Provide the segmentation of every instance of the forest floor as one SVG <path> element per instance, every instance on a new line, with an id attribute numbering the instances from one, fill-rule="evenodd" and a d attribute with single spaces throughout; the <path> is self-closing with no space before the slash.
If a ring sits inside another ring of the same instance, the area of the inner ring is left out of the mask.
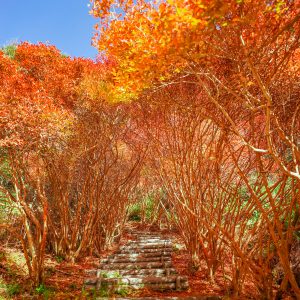
<path id="1" fill-rule="evenodd" d="M 99 263 L 99 257 L 87 257 L 83 258 L 76 263 L 71 263 L 64 261 L 60 258 L 47 255 L 45 266 L 45 284 L 38 287 L 33 290 L 30 285 L 26 271 L 26 264 L 20 249 L 7 246 L 0 246 L 0 300 L 5 299 L 96 299 L 96 295 L 92 292 L 84 289 L 83 281 L 87 276 L 87 270 L 95 269 Z M 188 276 L 189 282 L 189 290 L 180 292 L 175 291 L 165 292 L 158 292 L 146 289 L 135 291 L 125 296 L 132 298 L 141 297 L 154 297 L 158 299 L 169 296 L 173 297 L 202 295 L 205 296 L 222 296 L 222 299 L 228 299 L 228 285 L 221 272 L 216 274 L 214 283 L 209 281 L 205 272 L 205 266 L 200 266 L 199 270 L 195 271 L 191 271 L 190 266 L 189 256 L 183 245 L 182 241 L 177 233 L 169 230 L 162 230 L 161 234 L 172 238 L 173 242 L 173 248 L 172 261 L 174 266 L 179 274 Z M 115 244 L 109 249 L 103 252 L 101 257 L 104 257 L 115 252 L 120 245 L 125 244 L 131 239 L 130 235 L 125 231 L 121 239 L 119 244 Z M 250 281 L 246 285 L 247 294 L 238 298 L 240 299 L 257 299 L 255 295 L 255 288 Z M 131 223 L 126 227 L 148 231 L 152 229 L 147 226 L 142 226 L 137 223 Z"/>

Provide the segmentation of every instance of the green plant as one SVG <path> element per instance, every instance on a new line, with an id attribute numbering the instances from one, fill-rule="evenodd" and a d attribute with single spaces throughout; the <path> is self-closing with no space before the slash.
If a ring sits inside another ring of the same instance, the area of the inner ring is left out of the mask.
<path id="1" fill-rule="evenodd" d="M 17 283 L 13 284 L 10 284 L 6 285 L 7 290 L 7 294 L 10 296 L 12 296 L 16 295 L 20 293 L 21 289 L 20 285 Z"/>
<path id="2" fill-rule="evenodd" d="M 46 288 L 44 284 L 39 285 L 36 289 L 35 289 L 38 294 L 43 294 L 45 292 Z"/>
<path id="3" fill-rule="evenodd" d="M 140 204 L 136 203 L 135 203 L 131 205 L 128 210 L 129 212 L 128 216 L 129 215 L 128 219 L 131 221 L 141 221 L 141 208 Z"/>
<path id="4" fill-rule="evenodd" d="M 150 194 L 146 196 L 144 200 L 145 206 L 145 212 L 146 218 L 147 220 L 151 220 L 154 216 L 155 210 L 155 202 L 154 198 L 152 194 Z"/>
<path id="5" fill-rule="evenodd" d="M 125 297 L 129 295 L 130 293 L 130 291 L 127 286 L 123 286 L 116 290 L 115 294 L 119 295 L 123 297 Z"/>
<path id="6" fill-rule="evenodd" d="M 81 291 L 81 298 L 79 299 L 86 299 L 88 297 L 89 293 L 84 287 L 83 287 Z"/>
<path id="7" fill-rule="evenodd" d="M 122 278 L 122 277 L 118 271 L 114 271 L 110 272 L 107 272 L 101 273 L 101 276 L 104 278 Z"/>
<path id="8" fill-rule="evenodd" d="M 99 290 L 94 289 L 92 290 L 93 294 L 93 297 L 96 298 L 97 296 L 104 297 L 109 297 L 110 293 L 109 292 L 108 285 L 103 283 L 102 282 L 101 287 Z"/>
<path id="9" fill-rule="evenodd" d="M 35 292 L 36 290 L 37 294 L 45 296 L 44 297 L 44 299 L 48 299 L 53 292 L 53 289 L 46 286 L 47 285 L 41 284 L 37 287 L 36 286 Z"/>
<path id="10" fill-rule="evenodd" d="M 55 255 L 55 259 L 58 263 L 62 263 L 60 262 L 64 261 L 64 257 L 59 255 L 57 255 L 56 257 Z"/>
<path id="11" fill-rule="evenodd" d="M 101 272 L 101 277 L 104 278 L 108 278 L 108 273 L 107 272 L 103 272 L 102 274 Z"/>

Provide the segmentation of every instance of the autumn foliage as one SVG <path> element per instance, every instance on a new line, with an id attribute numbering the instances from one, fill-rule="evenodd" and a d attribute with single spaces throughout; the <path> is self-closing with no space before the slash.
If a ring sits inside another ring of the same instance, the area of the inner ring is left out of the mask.
<path id="1" fill-rule="evenodd" d="M 111 244 L 114 238 L 119 235 L 126 218 L 127 208 L 140 166 L 143 155 L 130 146 L 130 140 L 124 109 L 117 105 L 112 107 L 106 102 L 109 96 L 105 91 L 110 84 L 108 79 L 109 62 L 99 63 L 84 59 L 72 59 L 63 55 L 54 47 L 41 44 L 35 45 L 24 43 L 17 46 L 14 57 L 10 58 L 1 52 L 1 119 L 1 203 L 8 214 L 5 222 L 1 226 L 17 237 L 21 243 L 31 279 L 36 286 L 43 282 L 45 252 L 50 251 L 57 256 L 73 262 L 84 255 L 91 254 L 99 255 L 102 250 Z"/>
<path id="2" fill-rule="evenodd" d="M 299 1 L 171 1 L 139 1 L 134 4 L 130 1 L 108 1 L 94 0 L 92 12 L 99 19 L 93 44 L 117 62 L 113 71 L 115 86 L 126 98 L 141 99 L 141 111 L 148 125 L 145 130 L 153 142 L 150 147 L 154 154 L 153 167 L 168 196 L 170 204 L 177 216 L 176 220 L 196 267 L 202 259 L 206 262 L 208 275 L 212 280 L 217 269 L 224 269 L 222 262 L 225 253 L 232 255 L 231 264 L 233 269 L 231 275 L 224 272 L 233 295 L 238 296 L 242 291 L 246 276 L 252 276 L 261 298 L 272 300 L 276 282 L 281 282 L 276 298 L 291 285 L 296 298 L 300 299 L 299 279 L 291 255 L 292 245 L 298 240 L 299 220 L 299 182 L 300 178 L 299 133 L 299 62 L 300 12 Z M 283 275 L 282 280 L 276 279 L 275 265 L 280 265 Z"/>
<path id="3" fill-rule="evenodd" d="M 299 76 L 300 12 L 299 1 L 265 1 L 247 0 L 235 1 L 197 0 L 140 1 L 93 0 L 91 12 L 99 21 L 93 41 L 100 53 L 97 61 L 63 56 L 54 46 L 24 43 L 17 46 L 13 58 L 0 51 L 1 159 L 1 199 L 9 204 L 7 210 L 12 222 L 2 222 L 0 226 L 16 235 L 21 242 L 31 278 L 35 284 L 43 281 L 44 255 L 48 252 L 72 262 L 88 255 L 98 256 L 120 236 L 132 203 L 140 204 L 142 222 L 146 222 L 145 199 L 151 199 L 153 208 L 148 221 L 153 224 L 164 220 L 170 228 L 177 228 L 190 257 L 190 272 L 203 272 L 212 285 L 221 274 L 224 293 L 236 298 L 281 299 L 282 295 L 291 295 L 300 300 L 299 259 L 293 255 L 295 247 L 299 247 L 300 211 L 300 135 L 300 95 Z M 250 282 L 253 288 L 250 295 L 246 285 Z"/>

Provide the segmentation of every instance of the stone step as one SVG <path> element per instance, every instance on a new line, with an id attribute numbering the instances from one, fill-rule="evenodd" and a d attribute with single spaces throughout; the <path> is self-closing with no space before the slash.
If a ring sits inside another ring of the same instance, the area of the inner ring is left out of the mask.
<path id="1" fill-rule="evenodd" d="M 172 253 L 172 248 L 146 248 L 140 249 L 134 248 L 136 249 L 124 248 L 126 249 L 121 249 L 116 252 L 116 254 L 123 254 L 127 253 L 134 254 L 151 253 L 162 253 L 160 252 L 167 253 Z"/>
<path id="2" fill-rule="evenodd" d="M 160 262 L 171 261 L 171 257 L 169 256 L 159 256 L 157 257 L 138 257 L 134 258 L 130 257 L 119 258 L 119 257 L 104 259 L 100 260 L 101 265 L 103 263 L 111 264 L 109 263 L 125 263 L 144 262 Z"/>
<path id="3" fill-rule="evenodd" d="M 154 236 L 161 237 L 161 236 L 160 232 L 157 232 L 153 231 L 151 232 L 135 232 L 131 235 L 142 236 Z"/>
<path id="4" fill-rule="evenodd" d="M 158 236 L 152 235 L 154 236 L 146 235 L 142 235 L 140 236 L 136 236 L 135 235 L 134 240 L 147 239 L 159 239 L 157 240 L 168 239 L 160 236 Z"/>
<path id="5" fill-rule="evenodd" d="M 160 292 L 167 291 L 175 290 L 178 291 L 182 291 L 188 289 L 188 282 L 185 282 L 180 285 L 180 287 L 176 287 L 176 283 L 172 283 L 152 284 L 138 284 L 130 285 L 130 288 L 136 290 L 141 289 L 146 287 L 147 288 L 156 291 L 162 291 Z M 127 288 L 128 284 L 123 286 L 121 285 L 118 286 L 113 284 L 107 284 L 106 288 L 115 293 L 118 291 L 124 291 L 124 286 L 126 286 Z M 95 284 L 90 285 L 86 283 L 85 288 L 89 289 L 90 288 L 95 288 Z M 111 298 L 104 298 L 107 299 L 119 299 L 114 297 L 113 297 Z M 159 298 L 154 298 L 157 299 Z"/>
<path id="6" fill-rule="evenodd" d="M 172 266 L 172 243 L 171 239 L 161 236 L 156 232 L 136 232 L 135 236 L 135 240 L 128 241 L 126 245 L 121 246 L 114 254 L 110 255 L 106 258 L 100 260 L 99 268 L 86 272 L 92 277 L 85 280 L 85 286 L 96 288 L 96 290 L 104 288 L 108 289 L 109 294 L 113 294 L 119 289 L 129 286 L 134 289 L 139 289 L 145 287 L 155 290 L 176 290 L 180 291 L 188 288 L 188 284 L 187 277 L 178 275 L 176 271 Z"/>
<path id="7" fill-rule="evenodd" d="M 136 270 L 138 269 L 120 270 L 103 270 L 99 269 L 89 270 L 86 272 L 91 275 L 96 275 L 97 273 L 98 272 L 104 276 L 102 277 L 108 276 L 106 277 L 122 276 L 141 275 L 149 275 L 160 276 L 167 275 L 176 274 L 176 270 L 173 268 L 168 268 L 166 269 L 142 269 Z"/>
<path id="8" fill-rule="evenodd" d="M 172 263 L 170 262 L 142 262 L 138 263 L 122 263 L 104 264 L 100 264 L 98 269 L 111 270 L 130 269 L 138 269 L 136 270 L 143 269 L 163 268 L 168 268 L 172 267 Z"/>
<path id="9" fill-rule="evenodd" d="M 185 289 L 188 280 L 186 276 L 171 275 L 173 276 L 166 276 L 162 277 L 154 276 L 137 276 L 133 277 L 115 278 L 98 278 L 96 277 L 85 280 L 85 285 L 89 286 L 90 285 L 98 285 L 96 286 L 110 285 L 121 286 L 119 285 L 142 286 L 148 286 L 148 285 L 160 287 L 160 286 L 168 284 L 174 284 L 175 289 Z"/>
<path id="10" fill-rule="evenodd" d="M 149 238 L 140 238 L 138 239 L 131 240 L 128 242 L 144 242 L 142 241 L 149 242 L 168 242 L 172 241 L 169 239 L 165 239 Z"/>
<path id="11" fill-rule="evenodd" d="M 156 243 L 148 242 L 150 243 L 146 242 L 141 243 L 137 242 L 131 242 L 126 245 L 128 247 L 135 247 L 148 248 L 148 245 L 150 248 L 171 247 L 172 247 L 172 243 L 170 242 L 154 242 Z M 124 247 L 126 246 L 121 246 Z"/>
<path id="12" fill-rule="evenodd" d="M 107 257 L 108 259 L 119 258 L 143 258 L 158 257 L 165 256 L 169 257 L 171 254 L 171 252 L 148 252 L 150 253 L 145 253 L 135 254 L 137 253 L 130 254 L 126 253 L 122 254 L 113 254 Z"/>
<path id="13" fill-rule="evenodd" d="M 145 242 L 141 243 L 129 243 L 120 247 L 131 247 L 136 248 L 134 247 L 147 248 L 163 248 L 165 247 L 172 248 L 172 244 L 171 242 L 163 243 L 148 243 Z"/>
<path id="14" fill-rule="evenodd" d="M 163 248 L 171 249 L 172 251 L 171 244 L 144 244 L 140 245 L 128 244 L 130 245 L 122 246 L 118 249 L 123 250 L 141 249 L 165 249 Z"/>

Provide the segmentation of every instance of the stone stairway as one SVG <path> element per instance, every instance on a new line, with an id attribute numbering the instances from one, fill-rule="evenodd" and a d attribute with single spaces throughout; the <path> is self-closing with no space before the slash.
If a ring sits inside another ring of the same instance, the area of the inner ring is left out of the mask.
<path id="1" fill-rule="evenodd" d="M 146 288 L 156 290 L 174 290 L 181 291 L 188 288 L 188 282 L 187 277 L 178 275 L 172 264 L 171 256 L 172 252 L 172 243 L 170 239 L 162 237 L 159 233 L 155 232 L 151 233 L 137 232 L 133 235 L 134 239 L 125 245 L 120 247 L 118 251 L 104 259 L 101 260 L 98 269 L 89 271 L 90 277 L 85 282 L 85 286 L 99 290 L 104 287 L 109 288 L 110 291 L 115 292 L 125 287 L 129 287 L 132 289 Z"/>

